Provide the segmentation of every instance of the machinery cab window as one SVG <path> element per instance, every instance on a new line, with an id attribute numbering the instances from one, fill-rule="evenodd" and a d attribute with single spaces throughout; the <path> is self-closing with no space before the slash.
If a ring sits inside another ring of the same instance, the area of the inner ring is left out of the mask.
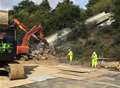
<path id="1" fill-rule="evenodd" d="M 5 29 L 6 30 L 0 29 L 0 56 L 2 56 L 11 55 L 15 53 L 15 48 L 16 50 L 15 46 L 16 48 L 15 44 L 15 41 L 14 30 L 10 30 L 9 28 L 9 30 Z"/>

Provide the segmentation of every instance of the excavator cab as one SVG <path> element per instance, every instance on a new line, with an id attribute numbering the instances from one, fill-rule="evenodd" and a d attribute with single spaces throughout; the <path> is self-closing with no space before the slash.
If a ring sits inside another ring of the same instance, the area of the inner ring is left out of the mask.
<path id="1" fill-rule="evenodd" d="M 13 61 L 16 54 L 16 45 L 15 32 L 15 28 L 13 27 L 8 27 L 4 28 L 0 28 L 0 61 L 6 61 L 4 62 L 9 61 Z"/>

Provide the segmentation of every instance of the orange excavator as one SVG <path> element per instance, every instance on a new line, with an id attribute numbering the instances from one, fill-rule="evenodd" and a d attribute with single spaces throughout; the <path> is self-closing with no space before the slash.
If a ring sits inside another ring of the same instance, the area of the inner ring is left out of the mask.
<path id="1" fill-rule="evenodd" d="M 17 45 L 16 52 L 17 55 L 24 54 L 28 54 L 29 52 L 29 44 L 28 43 L 31 37 L 31 36 L 36 39 L 38 40 L 38 38 L 35 34 L 35 33 L 39 33 L 39 39 L 40 41 L 46 43 L 44 44 L 49 45 L 46 39 L 45 38 L 44 31 L 41 25 L 37 25 L 33 26 L 33 28 L 29 30 L 27 26 L 26 26 L 18 20 L 19 19 L 14 18 L 14 22 L 17 26 L 18 25 L 19 28 L 26 32 L 25 36 L 23 37 L 22 44 L 21 45 Z"/>

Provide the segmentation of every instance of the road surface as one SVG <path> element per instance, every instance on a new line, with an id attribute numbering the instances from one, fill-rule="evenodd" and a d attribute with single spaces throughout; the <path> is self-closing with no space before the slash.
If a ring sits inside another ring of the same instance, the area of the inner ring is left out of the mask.
<path id="1" fill-rule="evenodd" d="M 10 81 L 7 76 L 0 76 L 0 88 L 120 88 L 120 72 L 105 70 L 107 69 L 99 69 L 83 68 L 80 66 L 74 66 L 66 64 L 52 65 L 45 65 L 29 64 L 25 64 L 26 73 L 27 77 L 26 79 L 16 80 L 14 80 Z"/>

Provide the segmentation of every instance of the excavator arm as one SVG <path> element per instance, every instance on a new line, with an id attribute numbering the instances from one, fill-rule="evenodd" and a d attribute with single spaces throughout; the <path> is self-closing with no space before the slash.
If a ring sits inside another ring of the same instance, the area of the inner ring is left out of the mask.
<path id="1" fill-rule="evenodd" d="M 43 34 L 42 35 L 42 36 L 45 34 L 40 33 L 42 29 L 41 26 L 34 26 L 31 30 L 26 33 L 22 41 L 22 46 L 24 46 L 28 45 L 28 41 L 29 41 L 33 33 L 34 34 L 38 32 L 41 34 Z M 45 37 L 41 37 L 41 36 L 40 34 L 40 38 L 39 36 L 40 40 L 41 40 Z"/>
<path id="2" fill-rule="evenodd" d="M 21 29 L 26 32 L 29 30 L 28 27 L 18 20 L 19 19 L 14 18 L 13 20 L 15 24 L 16 25 Z"/>
<path id="3" fill-rule="evenodd" d="M 22 44 L 19 46 L 17 46 L 17 54 L 25 54 L 29 53 L 29 45 L 28 47 L 29 43 L 28 45 L 30 39 L 32 35 L 38 32 L 39 34 L 39 40 L 40 40 L 46 44 L 47 45 L 49 45 L 45 38 L 43 29 L 41 25 L 37 26 L 34 26 L 31 30 L 26 33 L 22 41 Z"/>
<path id="4" fill-rule="evenodd" d="M 29 31 L 29 28 L 24 24 L 17 19 L 15 17 L 13 20 L 14 24 L 18 26 L 19 28 L 25 32 Z M 36 35 L 32 34 L 32 37 L 38 40 L 38 37 Z"/>

